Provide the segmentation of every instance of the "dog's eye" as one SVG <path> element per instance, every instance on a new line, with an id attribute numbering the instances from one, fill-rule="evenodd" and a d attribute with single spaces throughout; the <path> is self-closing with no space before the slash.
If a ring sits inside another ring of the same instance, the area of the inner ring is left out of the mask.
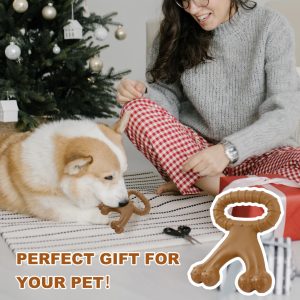
<path id="1" fill-rule="evenodd" d="M 111 175 L 112 176 L 107 176 L 103 178 L 106 180 L 113 180 L 113 176 Z"/>

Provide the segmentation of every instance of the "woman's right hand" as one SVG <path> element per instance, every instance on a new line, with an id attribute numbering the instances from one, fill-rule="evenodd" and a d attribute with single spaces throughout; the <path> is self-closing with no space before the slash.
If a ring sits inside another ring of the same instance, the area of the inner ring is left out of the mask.
<path id="1" fill-rule="evenodd" d="M 117 87 L 117 102 L 122 105 L 137 98 L 141 98 L 145 92 L 146 88 L 146 87 L 145 83 L 141 82 L 142 81 L 132 80 L 127 78 L 123 78 Z"/>

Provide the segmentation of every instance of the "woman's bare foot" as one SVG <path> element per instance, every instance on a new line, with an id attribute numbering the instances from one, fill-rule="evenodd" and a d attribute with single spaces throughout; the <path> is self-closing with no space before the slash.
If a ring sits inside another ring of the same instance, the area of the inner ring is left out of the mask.
<path id="1" fill-rule="evenodd" d="M 155 193 L 159 195 L 166 193 L 174 194 L 176 195 L 180 194 L 180 192 L 176 185 L 172 180 L 161 185 L 156 189 Z"/>
<path id="2" fill-rule="evenodd" d="M 161 185 L 156 189 L 155 193 L 159 195 L 167 193 L 173 195 L 179 195 L 181 194 L 178 188 L 174 182 L 172 180 Z M 204 189 L 203 191 L 198 191 L 200 192 L 196 195 L 206 195 L 210 194 L 206 191 Z"/>
<path id="3" fill-rule="evenodd" d="M 195 186 L 205 191 L 209 194 L 215 196 L 219 194 L 220 190 L 219 191 L 220 185 L 220 177 L 225 176 L 224 174 L 220 174 L 220 175 L 212 177 L 203 177 L 198 180 L 195 184 Z"/>

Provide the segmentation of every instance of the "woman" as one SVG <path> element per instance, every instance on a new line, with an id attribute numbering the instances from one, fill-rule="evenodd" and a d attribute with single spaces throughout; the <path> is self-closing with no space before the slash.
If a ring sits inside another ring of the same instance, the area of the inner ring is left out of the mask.
<path id="1" fill-rule="evenodd" d="M 214 195 L 218 193 L 220 176 L 276 174 L 300 182 L 300 151 L 294 138 L 300 114 L 300 80 L 296 70 L 294 36 L 291 28 L 285 18 L 273 11 L 248 0 L 163 0 L 164 18 L 152 50 L 152 60 L 148 73 L 148 85 L 142 82 L 123 78 L 118 88 L 117 101 L 123 105 L 122 113 L 126 110 L 131 110 L 131 117 L 127 129 L 127 133 L 130 139 L 136 146 L 149 159 L 168 182 L 157 189 L 158 193 L 177 189 L 183 194 L 191 194 L 198 193 L 202 190 Z"/>

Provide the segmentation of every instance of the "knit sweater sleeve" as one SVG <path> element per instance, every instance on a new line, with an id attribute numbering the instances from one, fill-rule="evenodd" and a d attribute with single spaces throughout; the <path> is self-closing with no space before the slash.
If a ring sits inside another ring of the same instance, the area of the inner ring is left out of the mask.
<path id="1" fill-rule="evenodd" d="M 151 78 L 148 72 L 153 65 L 155 61 L 158 54 L 158 50 L 159 40 L 157 35 L 154 41 L 149 56 L 149 63 L 147 67 L 146 79 L 148 83 L 147 86 L 147 91 L 144 96 L 152 100 L 167 110 L 171 114 L 179 120 L 180 99 L 183 98 L 182 88 L 180 82 L 176 82 L 171 84 L 166 84 L 162 82 L 149 83 Z"/>
<path id="2" fill-rule="evenodd" d="M 266 98 L 259 108 L 257 120 L 249 126 L 224 138 L 234 144 L 239 153 L 239 159 L 236 163 L 236 165 L 240 163 L 247 158 L 254 155 L 260 155 L 277 147 L 286 145 L 286 140 L 293 140 L 300 117 L 300 78 L 296 71 L 295 52 L 295 42 L 294 33 L 292 29 L 285 18 L 276 14 L 274 19 L 270 24 L 266 41 L 265 50 L 265 66 Z"/>

